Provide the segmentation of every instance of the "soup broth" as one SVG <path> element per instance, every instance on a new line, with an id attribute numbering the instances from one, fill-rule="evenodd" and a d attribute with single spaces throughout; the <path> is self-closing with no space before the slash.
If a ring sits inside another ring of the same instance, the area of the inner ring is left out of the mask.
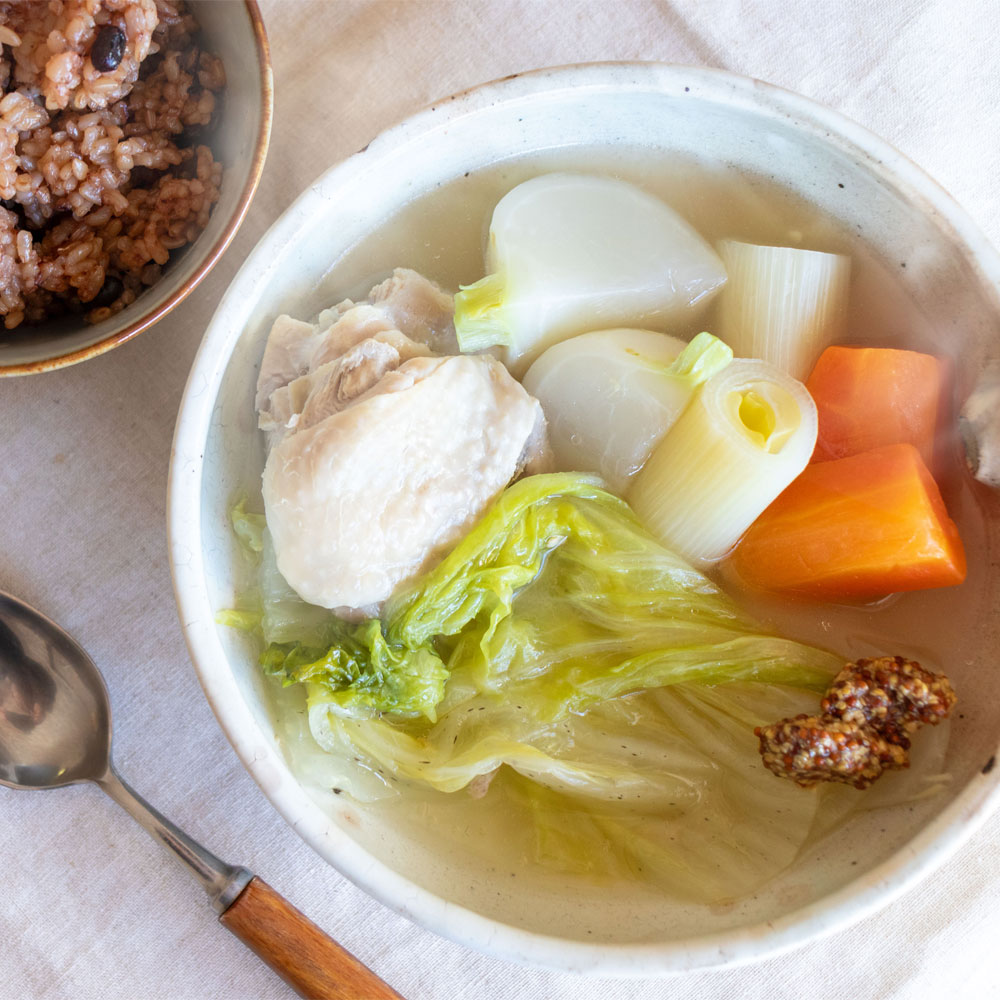
<path id="1" fill-rule="evenodd" d="M 793 866 L 757 892 L 751 904 L 737 895 L 707 906 L 665 896 L 653 878 L 600 857 L 572 865 L 545 863 L 544 835 L 534 826 L 526 781 L 504 767 L 483 797 L 412 790 L 373 804 L 348 804 L 324 773 L 324 755 L 310 739 L 301 693 L 272 687 L 276 728 L 291 765 L 313 794 L 378 859 L 398 871 L 418 873 L 420 885 L 496 919 L 584 941 L 595 931 L 590 921 L 599 912 L 603 939 L 626 943 L 658 940 L 680 921 L 691 936 L 742 924 L 749 912 L 779 914 L 817 899 L 894 854 L 901 843 L 884 836 L 886 810 L 906 810 L 913 830 L 938 811 L 949 780 L 947 773 L 937 782 L 905 772 L 887 773 L 873 790 L 833 789 L 852 808 L 849 838 L 815 836 Z M 346 297 L 361 299 L 396 266 L 415 269 L 451 291 L 482 277 L 484 240 L 494 204 L 517 183 L 544 172 L 581 168 L 634 182 L 675 208 L 711 245 L 724 238 L 849 254 L 852 268 L 847 344 L 911 348 L 940 356 L 951 354 L 933 320 L 915 304 L 901 280 L 911 262 L 879 259 L 859 230 L 849 231 L 808 202 L 761 176 L 748 176 L 728 167 L 679 158 L 666 163 L 641 149 L 605 150 L 552 152 L 458 177 L 409 205 L 336 260 L 311 300 L 287 308 L 305 317 Z M 973 670 L 990 562 L 985 510 L 992 502 L 965 471 L 951 416 L 938 447 L 937 475 L 950 515 L 958 524 L 968 557 L 968 580 L 959 587 L 897 595 L 873 605 L 853 606 L 798 602 L 750 593 L 722 566 L 714 578 L 734 599 L 775 632 L 833 650 L 845 660 L 897 653 L 953 678 L 960 699 L 954 723 L 920 731 L 914 742 L 913 759 L 936 754 L 976 708 L 962 682 Z M 455 884 L 453 859 L 461 857 L 463 871 L 476 866 L 497 890 L 485 901 L 480 885 Z M 664 331 L 688 339 L 701 329 L 713 331 L 713 309 L 688 326 Z M 523 880 L 529 880 L 538 905 L 527 919 L 518 901 Z M 959 358 L 953 358 L 960 388 L 972 377 Z M 382 838 L 386 827 L 397 832 L 392 842 Z"/>

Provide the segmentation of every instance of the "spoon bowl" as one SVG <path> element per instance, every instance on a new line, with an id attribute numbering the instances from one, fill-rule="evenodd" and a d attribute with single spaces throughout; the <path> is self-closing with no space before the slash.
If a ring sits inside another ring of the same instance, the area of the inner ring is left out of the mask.
<path id="1" fill-rule="evenodd" d="M 0 783 L 16 789 L 56 788 L 84 781 L 99 781 L 108 772 L 111 749 L 111 714 L 107 687 L 95 663 L 71 637 L 43 615 L 11 595 L 0 593 Z"/>

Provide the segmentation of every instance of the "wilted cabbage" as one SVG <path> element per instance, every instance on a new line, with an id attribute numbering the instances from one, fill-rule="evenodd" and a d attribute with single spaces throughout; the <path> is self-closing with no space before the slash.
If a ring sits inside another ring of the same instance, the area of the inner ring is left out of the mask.
<path id="1" fill-rule="evenodd" d="M 588 475 L 558 474 L 529 477 L 508 488 L 476 527 L 437 567 L 391 598 L 379 619 L 350 625 L 300 602 L 277 579 L 263 532 L 261 628 L 269 644 L 261 659 L 267 671 L 306 689 L 311 733 L 329 755 L 329 782 L 363 800 L 382 798 L 414 785 L 452 794 L 470 786 L 478 793 L 503 764 L 521 776 L 507 780 L 534 819 L 539 858 L 561 867 L 591 867 L 597 857 L 608 870 L 643 870 L 681 894 L 712 900 L 745 892 L 789 863 L 809 833 L 824 793 L 804 791 L 765 772 L 757 756 L 753 726 L 817 707 L 818 695 L 842 661 L 831 653 L 762 632 L 715 584 L 652 539 L 624 503 Z"/>

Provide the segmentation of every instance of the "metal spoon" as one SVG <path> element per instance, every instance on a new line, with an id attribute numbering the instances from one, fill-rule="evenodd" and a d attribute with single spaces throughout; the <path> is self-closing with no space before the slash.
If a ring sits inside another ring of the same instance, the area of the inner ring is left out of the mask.
<path id="1" fill-rule="evenodd" d="M 303 996 L 336 1000 L 402 1000 L 394 991 L 249 870 L 222 862 L 149 805 L 119 777 L 111 762 L 111 717 L 108 691 L 98 668 L 82 648 L 59 626 L 20 600 L 0 590 L 0 784 L 17 789 L 47 789 L 88 781 L 98 785 L 194 873 L 206 890 L 223 923 Z"/>

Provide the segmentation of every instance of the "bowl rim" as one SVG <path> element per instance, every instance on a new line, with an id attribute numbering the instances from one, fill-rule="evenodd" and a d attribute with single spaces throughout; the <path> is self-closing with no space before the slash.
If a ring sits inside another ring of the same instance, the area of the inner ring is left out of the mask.
<path id="1" fill-rule="evenodd" d="M 274 88 L 269 44 L 258 0 L 243 0 L 253 30 L 256 56 L 260 75 L 261 117 L 250 162 L 251 168 L 233 214 L 225 228 L 191 276 L 167 299 L 125 327 L 90 345 L 50 357 L 33 361 L 0 366 L 0 377 L 27 375 L 56 370 L 96 357 L 129 340 L 158 322 L 182 302 L 204 279 L 221 257 L 235 236 L 246 215 L 262 174 L 267 152 L 272 124 Z"/>
<path id="2" fill-rule="evenodd" d="M 335 201 L 337 186 L 428 133 L 496 104 L 522 100 L 531 94 L 605 87 L 659 92 L 742 106 L 766 117 L 789 120 L 860 159 L 867 168 L 916 201 L 956 246 L 1000 311 L 1000 255 L 956 202 L 925 172 L 872 132 L 838 112 L 791 91 L 728 71 L 654 62 L 600 62 L 545 68 L 492 81 L 432 103 L 379 135 L 359 152 L 330 167 L 273 223 L 241 267 L 212 317 L 196 356 L 180 406 L 169 473 L 167 508 L 169 551 L 175 596 L 186 642 L 202 688 L 225 735 L 272 805 L 317 853 L 368 894 L 427 929 L 479 951 L 527 965 L 562 971 L 624 976 L 664 975 L 723 966 L 735 967 L 783 954 L 855 923 L 892 902 L 952 856 L 1000 804 L 1000 769 L 986 765 L 933 820 L 884 862 L 835 891 L 772 920 L 669 942 L 637 944 L 596 944 L 520 929 L 443 899 L 373 857 L 330 820 L 293 777 L 272 740 L 259 738 L 255 720 L 240 696 L 219 639 L 205 578 L 201 515 L 202 456 L 219 388 L 243 327 L 226 319 L 226 313 L 269 277 L 319 190 Z"/>

